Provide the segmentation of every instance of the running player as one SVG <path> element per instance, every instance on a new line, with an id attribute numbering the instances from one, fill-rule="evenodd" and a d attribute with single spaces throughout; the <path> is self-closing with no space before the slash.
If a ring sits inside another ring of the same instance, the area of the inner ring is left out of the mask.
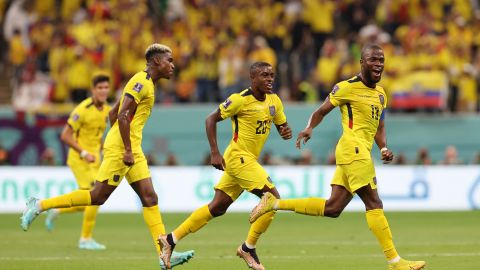
<path id="1" fill-rule="evenodd" d="M 277 130 L 283 139 L 287 140 L 292 137 L 292 132 L 287 122 L 282 103 L 278 96 L 272 92 L 273 88 L 274 72 L 270 64 L 263 62 L 255 62 L 250 69 L 251 87 L 239 93 L 233 94 L 220 105 L 218 109 L 211 113 L 206 119 L 206 129 L 211 151 L 211 164 L 217 169 L 225 171 L 219 182 L 215 187 L 215 195 L 210 203 L 196 210 L 178 227 L 171 234 L 159 236 L 163 251 L 161 256 L 168 268 L 170 264 L 170 255 L 178 242 L 190 233 L 197 231 L 213 218 L 223 215 L 231 204 L 246 190 L 260 197 L 265 192 L 270 192 L 277 198 L 281 197 L 264 168 L 257 161 L 264 144 L 268 137 L 272 122 L 276 125 Z M 265 232 L 273 220 L 274 212 L 270 212 L 259 219 L 251 225 L 246 241 L 237 248 L 237 255 L 244 259 L 249 267 L 256 270 L 261 270 L 265 269 L 260 262 L 256 253 L 256 244 L 261 234 Z M 216 123 L 231 117 L 233 137 L 223 156 L 220 154 L 217 144 Z"/>
<path id="2" fill-rule="evenodd" d="M 393 243 L 392 236 L 388 223 L 383 211 L 383 204 L 377 192 L 377 182 L 373 162 L 370 156 L 374 140 L 381 152 L 381 159 L 386 163 L 390 163 L 393 159 L 393 154 L 387 147 L 385 125 L 385 110 L 387 102 L 385 90 L 376 84 L 380 81 L 384 66 L 384 52 L 380 46 L 373 44 L 363 46 L 361 54 L 361 73 L 353 78 L 336 84 L 326 100 L 311 116 L 305 129 L 299 133 L 296 143 L 297 148 L 300 148 L 302 140 L 304 144 L 311 138 L 312 131 L 330 111 L 339 105 L 342 115 L 343 134 L 336 148 L 336 160 L 337 166 L 332 182 L 332 192 L 329 199 L 315 198 L 280 200 L 270 193 L 265 193 L 260 202 L 253 210 L 250 217 L 250 222 L 254 222 L 265 214 L 275 210 L 287 210 L 306 215 L 338 217 L 356 193 L 365 204 L 367 224 L 379 242 L 387 259 L 389 270 L 418 270 L 424 268 L 425 261 L 408 261 L 400 257 Z"/>

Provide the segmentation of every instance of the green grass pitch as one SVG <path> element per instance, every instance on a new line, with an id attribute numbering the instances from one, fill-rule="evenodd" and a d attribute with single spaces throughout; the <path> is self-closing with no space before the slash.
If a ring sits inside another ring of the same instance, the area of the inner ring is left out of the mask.
<path id="1" fill-rule="evenodd" d="M 33 269 L 38 270 L 81 270 L 159 269 L 158 263 L 149 234 L 141 214 L 107 214 L 99 213 L 94 236 L 98 241 L 107 245 L 107 251 L 82 251 L 77 249 L 81 218 L 81 214 L 68 214 L 58 217 L 54 232 L 47 232 L 44 227 L 44 215 L 38 218 L 27 233 L 19 228 L 19 215 L 7 214 L 0 215 L 0 269 L 5 270 Z M 367 227 L 363 213 L 345 213 L 338 219 L 304 216 L 287 213 L 278 213 L 270 228 L 257 245 L 257 250 L 261 260 L 267 269 L 301 269 L 370 270 L 387 269 L 385 260 L 376 240 Z M 394 240 L 398 250 L 403 257 L 414 260 L 427 260 L 427 269 L 440 270 L 449 270 L 453 269 L 472 270 L 480 269 L 480 212 L 386 212 L 394 236 Z M 247 269 L 246 264 L 235 256 L 236 247 L 243 242 L 249 227 L 247 213 L 229 213 L 224 216 L 213 220 L 200 231 L 187 237 L 177 246 L 177 250 L 195 249 L 197 255 L 190 262 L 174 269 L 196 270 L 210 269 Z M 163 218 L 169 232 L 188 216 L 187 212 L 177 214 L 163 214 Z"/>

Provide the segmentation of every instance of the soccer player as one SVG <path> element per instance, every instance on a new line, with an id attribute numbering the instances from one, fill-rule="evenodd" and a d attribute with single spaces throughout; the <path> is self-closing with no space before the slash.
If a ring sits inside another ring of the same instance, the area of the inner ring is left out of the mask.
<path id="1" fill-rule="evenodd" d="M 141 200 L 143 207 L 143 216 L 152 236 L 159 257 L 161 249 L 156 240 L 159 235 L 165 233 L 165 228 L 158 207 L 158 199 L 153 186 L 146 159 L 141 146 L 143 128 L 150 115 L 154 102 L 154 83 L 161 78 L 169 79 L 173 73 L 174 67 L 171 49 L 164 45 L 158 44 L 152 44 L 147 48 L 145 55 L 147 66 L 145 70 L 137 73 L 131 78 L 124 88 L 121 99 L 110 112 L 109 116 L 112 126 L 106 137 L 104 147 L 104 159 L 100 166 L 94 187 L 91 191 L 85 190 L 79 190 L 53 198 L 41 200 L 30 198 L 27 203 L 27 207 L 21 218 L 21 227 L 26 231 L 37 216 L 43 211 L 54 208 L 65 208 L 79 206 L 102 205 L 117 187 L 125 176 L 130 184 Z M 181 253 L 172 254 L 172 265 L 179 265 L 193 257 L 193 250 Z M 159 258 L 160 267 L 164 269 L 163 261 Z"/>
<path id="2" fill-rule="evenodd" d="M 379 242 L 388 261 L 388 270 L 415 270 L 422 269 L 425 265 L 425 261 L 407 261 L 400 257 L 396 250 L 392 240 L 392 235 L 386 218 L 384 214 L 382 202 L 377 192 L 377 184 L 373 162 L 371 158 L 371 151 L 374 140 L 381 151 L 381 159 L 386 163 L 390 163 L 393 158 L 393 154 L 387 147 L 385 125 L 385 110 L 387 102 L 385 90 L 376 84 L 380 81 L 384 66 L 384 54 L 382 48 L 374 44 L 368 44 L 362 48 L 360 64 L 361 64 L 361 73 L 351 79 L 337 83 L 323 104 L 315 111 L 311 115 L 305 129 L 299 133 L 295 144 L 299 149 L 303 140 L 304 145 L 311 137 L 313 128 L 320 124 L 324 117 L 337 106 L 341 108 L 343 133 L 336 148 L 336 160 L 337 166 L 332 182 L 332 192 L 329 199 L 315 198 L 281 200 L 269 193 L 264 194 L 260 202 L 252 211 L 249 222 L 254 222 L 265 214 L 277 210 L 287 210 L 302 214 L 315 216 L 338 217 L 356 193 L 365 204 L 367 224 Z"/>
<path id="3" fill-rule="evenodd" d="M 100 166 L 100 152 L 109 112 L 111 108 L 106 102 L 107 97 L 110 90 L 109 77 L 104 75 L 98 75 L 93 78 L 92 97 L 86 99 L 79 104 L 72 112 L 61 134 L 61 140 L 70 147 L 67 160 L 67 164 L 73 172 L 79 189 L 84 190 L 90 190 L 94 183 L 95 176 Z M 54 225 L 54 221 L 60 213 L 70 213 L 84 211 L 81 235 L 78 245 L 80 249 L 95 250 L 102 250 L 106 248 L 105 246 L 96 242 L 92 237 L 94 227 L 98 210 L 98 206 L 93 205 L 88 207 L 80 206 L 65 208 L 53 209 L 49 210 L 45 222 L 48 231 L 52 230 Z"/>
<path id="4" fill-rule="evenodd" d="M 277 130 L 282 138 L 288 141 L 292 136 L 292 132 L 287 122 L 282 103 L 278 96 L 272 92 L 274 77 L 274 72 L 270 64 L 263 62 L 256 62 L 250 66 L 251 87 L 240 92 L 232 94 L 213 112 L 206 118 L 206 130 L 211 152 L 211 164 L 217 169 L 225 172 L 215 187 L 215 195 L 210 203 L 194 211 L 182 224 L 169 234 L 160 236 L 159 241 L 162 247 L 162 253 L 161 257 L 168 269 L 170 262 L 170 255 L 178 242 L 190 233 L 197 231 L 205 225 L 213 218 L 223 215 L 231 204 L 246 190 L 260 197 L 265 192 L 271 192 L 276 198 L 280 197 L 276 189 L 267 173 L 257 160 L 265 142 L 269 135 L 272 122 L 276 125 Z M 237 255 L 245 260 L 249 267 L 256 270 L 261 270 L 265 269 L 258 259 L 255 247 L 260 236 L 268 227 L 273 219 L 274 211 L 261 217 L 251 225 L 246 241 L 237 248 Z M 233 137 L 223 156 L 220 153 L 217 145 L 216 124 L 227 118 L 231 118 Z"/>

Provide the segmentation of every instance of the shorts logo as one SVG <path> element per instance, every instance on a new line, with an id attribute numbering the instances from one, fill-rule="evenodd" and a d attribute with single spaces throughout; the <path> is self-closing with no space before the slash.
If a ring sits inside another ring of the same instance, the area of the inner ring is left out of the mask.
<path id="1" fill-rule="evenodd" d="M 232 102 L 231 100 L 227 98 L 222 104 L 222 106 L 225 108 L 223 109 L 227 109 L 232 103 Z"/>
<path id="2" fill-rule="evenodd" d="M 120 179 L 120 175 L 114 175 L 113 177 L 113 181 L 116 182 L 118 182 Z"/>
<path id="3" fill-rule="evenodd" d="M 77 121 L 79 120 L 80 116 L 78 114 L 74 114 L 72 117 L 72 120 L 76 122 Z"/>
<path id="4" fill-rule="evenodd" d="M 331 95 L 334 95 L 339 89 L 338 85 L 335 85 L 332 90 L 331 93 Z"/>
<path id="5" fill-rule="evenodd" d="M 269 106 L 269 111 L 271 116 L 275 116 L 276 113 L 275 106 Z"/>
<path id="6" fill-rule="evenodd" d="M 373 181 L 375 185 L 377 185 L 377 181 L 376 177 L 373 177 Z"/>
<path id="7" fill-rule="evenodd" d="M 134 91 L 138 93 L 142 90 L 143 86 L 143 84 L 137 82 L 134 86 L 133 89 Z"/>
<path id="8" fill-rule="evenodd" d="M 385 99 L 383 95 L 379 95 L 379 99 L 381 104 L 384 105 Z"/>
<path id="9" fill-rule="evenodd" d="M 267 179 L 268 182 L 272 183 L 272 178 L 271 180 L 270 176 L 268 176 Z"/>

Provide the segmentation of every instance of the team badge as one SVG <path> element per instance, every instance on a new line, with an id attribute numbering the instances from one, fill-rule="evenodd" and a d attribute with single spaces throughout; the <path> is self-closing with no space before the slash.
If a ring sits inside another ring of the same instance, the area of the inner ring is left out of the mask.
<path id="1" fill-rule="evenodd" d="M 72 117 L 72 120 L 76 122 L 77 121 L 79 120 L 80 116 L 78 114 L 74 114 Z"/>
<path id="2" fill-rule="evenodd" d="M 379 95 L 379 99 L 381 104 L 384 105 L 385 100 L 383 95 Z"/>
<path id="3" fill-rule="evenodd" d="M 226 109 L 230 106 L 232 102 L 231 100 L 227 98 L 222 104 L 222 105 L 224 108 L 225 109 Z"/>
<path id="4" fill-rule="evenodd" d="M 143 84 L 137 82 L 134 86 L 133 89 L 134 91 L 138 93 L 142 90 L 143 86 Z"/>
<path id="5" fill-rule="evenodd" d="M 271 116 L 275 116 L 276 112 L 275 110 L 275 106 L 269 106 L 269 111 Z"/>
<path id="6" fill-rule="evenodd" d="M 335 85 L 332 90 L 331 93 L 333 95 L 337 92 L 339 88 L 338 85 Z"/>
<path id="7" fill-rule="evenodd" d="M 272 183 L 272 178 L 271 180 L 270 176 L 268 176 L 267 179 L 268 182 Z"/>

